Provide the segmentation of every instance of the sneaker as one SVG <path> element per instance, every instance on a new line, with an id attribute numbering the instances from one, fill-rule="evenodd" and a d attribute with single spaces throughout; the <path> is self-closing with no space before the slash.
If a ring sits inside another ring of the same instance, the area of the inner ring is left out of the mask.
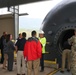
<path id="1" fill-rule="evenodd" d="M 4 69 L 6 69 L 6 67 L 1 68 Z"/>
<path id="2" fill-rule="evenodd" d="M 40 70 L 40 72 L 43 72 L 45 70 Z"/>
<path id="3" fill-rule="evenodd" d="M 21 75 L 25 75 L 27 74 L 23 74 Z"/>
<path id="4" fill-rule="evenodd" d="M 16 74 L 19 75 L 21 74 Z"/>
<path id="5" fill-rule="evenodd" d="M 62 73 L 64 73 L 64 71 L 59 71 Z"/>
<path id="6" fill-rule="evenodd" d="M 70 72 L 69 68 L 68 70 L 67 68 L 67 72 Z"/>

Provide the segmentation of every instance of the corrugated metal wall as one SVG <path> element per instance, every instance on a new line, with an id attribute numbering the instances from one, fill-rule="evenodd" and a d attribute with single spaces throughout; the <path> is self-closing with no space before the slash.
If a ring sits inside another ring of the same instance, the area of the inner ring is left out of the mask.
<path id="1" fill-rule="evenodd" d="M 14 24 L 14 17 L 10 14 L 8 15 L 1 15 L 0 18 L 0 38 L 3 33 L 5 30 L 8 34 L 12 34 L 13 36 L 13 40 L 15 36 L 14 33 L 15 35 Z"/>

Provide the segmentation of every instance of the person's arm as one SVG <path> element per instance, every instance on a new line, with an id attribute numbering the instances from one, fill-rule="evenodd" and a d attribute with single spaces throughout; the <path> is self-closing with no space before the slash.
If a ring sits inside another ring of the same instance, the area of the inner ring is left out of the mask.
<path id="1" fill-rule="evenodd" d="M 26 60 L 27 60 L 28 52 L 28 44 L 29 46 L 28 42 L 29 41 L 27 41 L 24 46 L 23 54 L 25 59 Z"/>
<path id="2" fill-rule="evenodd" d="M 69 46 L 70 45 L 74 44 L 73 43 L 73 37 L 75 36 L 72 36 L 72 37 L 68 39 Z"/>
<path id="3" fill-rule="evenodd" d="M 19 40 L 18 39 L 15 45 L 16 53 L 18 50 L 19 44 Z"/>
<path id="4" fill-rule="evenodd" d="M 44 38 L 43 45 L 44 47 L 46 44 L 46 38 Z"/>
<path id="5" fill-rule="evenodd" d="M 37 53 L 39 58 L 41 58 L 42 50 L 41 44 L 39 40 L 37 43 Z"/>
<path id="6" fill-rule="evenodd" d="M 11 40 L 10 44 L 12 49 L 15 50 L 15 46 L 13 42 Z"/>

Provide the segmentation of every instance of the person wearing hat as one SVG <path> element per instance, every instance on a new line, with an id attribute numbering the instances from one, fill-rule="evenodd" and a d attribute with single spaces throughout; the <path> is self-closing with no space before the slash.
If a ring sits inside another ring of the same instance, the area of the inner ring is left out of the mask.
<path id="1" fill-rule="evenodd" d="M 39 38 L 42 48 L 42 56 L 40 60 L 40 64 L 41 68 L 40 72 L 43 72 L 44 70 L 44 58 L 45 50 L 46 42 L 46 38 L 44 36 L 44 31 L 40 30 L 39 33 Z"/>

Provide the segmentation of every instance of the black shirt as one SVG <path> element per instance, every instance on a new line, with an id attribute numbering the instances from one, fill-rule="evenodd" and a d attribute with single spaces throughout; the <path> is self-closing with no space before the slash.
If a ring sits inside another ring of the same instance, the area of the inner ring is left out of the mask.
<path id="1" fill-rule="evenodd" d="M 15 45 L 16 46 L 18 47 L 18 51 L 23 51 L 24 50 L 24 46 L 26 42 L 26 39 L 24 38 L 20 39 L 19 39 Z"/>
<path id="2" fill-rule="evenodd" d="M 4 48 L 3 43 L 3 42 L 5 38 L 4 34 L 3 36 L 1 36 L 0 40 L 0 44 L 2 50 Z"/>

